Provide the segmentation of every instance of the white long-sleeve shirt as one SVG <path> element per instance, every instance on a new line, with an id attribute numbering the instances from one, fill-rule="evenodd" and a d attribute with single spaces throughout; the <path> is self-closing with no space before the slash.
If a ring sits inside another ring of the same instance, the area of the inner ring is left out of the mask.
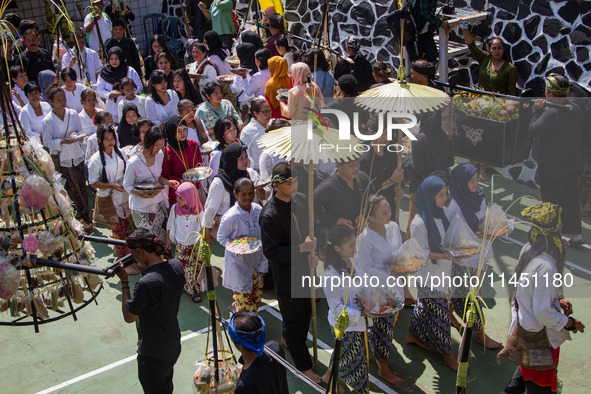
<path id="1" fill-rule="evenodd" d="M 114 189 L 109 189 L 97 188 L 97 195 L 100 197 L 106 197 L 110 195 L 118 217 L 124 219 L 130 216 L 129 201 L 129 196 L 127 192 L 121 192 Z M 111 156 L 104 154 L 105 162 L 105 169 L 108 182 L 122 185 L 124 176 L 125 163 L 113 150 Z M 91 185 L 102 180 L 102 174 L 103 166 L 100 155 L 100 152 L 96 152 L 91 158 L 88 164 L 88 180 Z"/>
<path id="2" fill-rule="evenodd" d="M 19 120 L 27 136 L 31 137 L 36 135 L 41 137 L 42 131 L 42 121 L 48 113 L 52 112 L 52 108 L 50 104 L 46 102 L 39 102 L 42 110 L 42 116 L 37 116 L 33 108 L 30 103 L 24 106 L 21 110 L 19 116 Z"/>
<path id="3" fill-rule="evenodd" d="M 82 142 L 78 141 L 71 144 L 61 144 L 62 140 L 72 134 L 81 132 L 81 124 L 77 112 L 66 107 L 63 121 L 52 111 L 42 120 L 42 140 L 44 145 L 50 150 L 50 154 L 54 155 L 59 154 L 60 164 L 63 167 L 74 167 L 84 161 L 84 151 L 82 147 Z"/>
<path id="4" fill-rule="evenodd" d="M 246 255 L 237 255 L 230 252 L 226 248 L 224 258 L 225 264 L 224 271 L 223 286 L 234 291 L 243 293 L 252 291 L 252 279 L 253 269 L 260 273 L 264 273 L 268 271 L 268 262 L 261 249 L 257 252 Z M 259 219 L 262 208 L 259 204 L 253 203 L 249 212 L 245 211 L 237 203 L 222 216 L 217 236 L 218 242 L 225 247 L 227 243 L 234 239 L 244 236 L 254 237 L 261 240 L 261 230 L 259 224 Z"/>
<path id="5" fill-rule="evenodd" d="M 531 260 L 522 273 L 521 278 L 527 277 L 530 282 L 529 286 L 522 285 L 517 287 L 516 298 L 519 309 L 519 324 L 528 331 L 537 332 L 546 327 L 548 339 L 553 348 L 557 348 L 565 341 L 570 339 L 570 334 L 564 328 L 568 322 L 568 317 L 561 311 L 559 299 L 562 290 L 552 285 L 554 276 L 557 272 L 556 262 L 551 256 L 544 252 Z M 512 332 L 517 323 L 517 316 L 514 303 L 512 309 L 512 323 L 508 332 Z M 520 256 L 530 248 L 530 244 L 526 244 L 522 249 Z M 534 275 L 538 278 L 537 285 L 533 285 Z M 548 286 L 546 286 L 546 276 L 548 280 Z M 522 279 L 520 283 L 526 283 Z"/>
<path id="6" fill-rule="evenodd" d="M 194 245 L 196 241 L 200 238 L 199 234 L 201 230 L 200 221 L 198 215 L 177 215 L 175 210 L 177 205 L 176 203 L 171 207 L 167 223 L 167 229 L 171 242 L 178 244 L 189 246 L 190 245 Z M 196 249 L 194 253 L 197 253 Z"/>
<path id="7" fill-rule="evenodd" d="M 129 159 L 125 173 L 123 182 L 123 186 L 129 195 L 129 205 L 131 210 L 146 213 L 157 213 L 157 207 L 160 202 L 164 202 L 168 206 L 167 188 L 166 187 L 155 196 L 150 198 L 143 198 L 131 193 L 135 184 L 147 182 L 157 182 L 161 174 L 164 157 L 164 153 L 160 150 L 156 155 L 154 163 L 151 167 L 147 167 L 145 155 L 141 152 Z"/>
<path id="8" fill-rule="evenodd" d="M 155 102 L 153 98 L 149 96 L 146 98 L 145 105 L 145 111 L 146 117 L 156 125 L 159 125 L 166 122 L 170 116 L 177 114 L 177 105 L 179 101 L 177 93 L 173 90 L 167 89 L 166 91 L 170 100 L 165 106 Z"/>
<path id="9" fill-rule="evenodd" d="M 452 200 L 448 207 L 444 208 L 446 215 L 451 223 L 457 215 L 459 217 L 466 222 L 465 218 L 459 206 L 455 200 Z M 478 268 L 480 260 L 481 252 L 480 252 L 472 256 L 467 257 L 455 263 L 465 267 Z M 482 251 L 487 251 L 486 255 L 484 256 L 483 261 L 485 263 L 494 257 L 492 247 L 490 247 L 490 241 L 485 241 Z M 476 214 L 479 221 L 481 223 L 485 220 L 486 214 L 486 200 L 483 199 L 480 209 Z"/>
<path id="10" fill-rule="evenodd" d="M 267 69 L 263 69 L 265 70 L 261 70 L 254 74 L 248 83 L 245 88 L 245 93 L 249 96 L 255 97 L 258 96 L 263 96 L 264 98 L 266 84 L 271 77 L 270 71 Z"/>
<path id="11" fill-rule="evenodd" d="M 81 102 L 81 95 L 82 91 L 87 87 L 77 82 L 75 90 L 71 92 L 65 89 L 66 96 L 67 102 L 66 107 L 74 110 L 78 113 L 83 110 L 83 106 Z"/>
<path id="12" fill-rule="evenodd" d="M 357 259 L 355 267 L 357 272 L 361 275 L 366 274 L 384 278 L 388 275 L 390 271 L 389 267 L 385 264 L 398 250 L 402 244 L 402 240 L 399 225 L 392 221 L 385 226 L 385 238 L 367 226 L 357 238 Z"/>
<path id="13" fill-rule="evenodd" d="M 443 275 L 448 277 L 451 276 L 451 270 L 452 264 L 451 260 L 443 259 L 437 259 L 435 265 L 429 258 L 423 266 L 415 275 L 423 278 L 423 280 L 427 280 L 427 273 L 431 278 L 435 275 L 441 277 Z M 410 226 L 411 238 L 414 238 L 423 249 L 427 256 L 431 251 L 429 247 L 427 228 L 421 216 L 417 214 L 413 219 Z M 449 295 L 453 289 L 445 282 L 445 286 L 435 287 L 432 289 Z M 442 239 L 443 239 L 445 232 L 442 220 L 440 219 L 434 219 L 436 225 Z M 417 281 L 417 287 L 419 287 L 419 283 Z"/>
<path id="14" fill-rule="evenodd" d="M 213 55 L 209 57 L 210 61 L 215 64 L 219 72 L 219 75 L 227 75 L 231 74 L 230 71 L 231 67 L 229 63 L 225 60 L 221 60 L 221 58 L 217 55 Z"/>
<path id="15" fill-rule="evenodd" d="M 230 194 L 225 189 L 223 183 L 220 178 L 216 177 L 212 182 L 209 189 L 209 193 L 204 207 L 203 226 L 206 228 L 212 228 L 213 226 L 215 217 L 224 215 L 230 208 Z M 254 182 L 259 179 L 258 173 L 249 167 L 247 170 L 250 179 Z M 260 203 L 258 195 L 255 195 L 255 202 Z"/>
<path id="16" fill-rule="evenodd" d="M 266 126 L 259 123 L 256 118 L 252 118 L 248 124 L 244 127 L 240 134 L 240 139 L 247 145 L 248 153 L 250 157 L 252 162 L 252 166 L 255 170 L 259 170 L 259 161 L 263 148 L 258 145 L 257 140 L 265 134 L 265 130 Z"/>
<path id="17" fill-rule="evenodd" d="M 97 91 L 101 98 L 105 99 L 106 103 L 106 110 L 112 114 L 114 120 L 117 120 L 118 116 L 117 107 L 117 103 L 121 100 L 121 96 L 119 96 L 117 101 L 108 98 L 109 94 L 113 91 L 113 84 L 107 82 L 99 75 L 97 82 Z M 126 77 L 133 80 L 137 87 L 137 91 L 141 91 L 143 89 L 143 85 L 139 76 L 133 68 L 128 66 L 127 73 Z"/>
<path id="18" fill-rule="evenodd" d="M 86 47 L 82 48 L 82 63 L 88 72 L 90 79 L 90 83 L 94 85 L 97 83 L 97 75 L 103 67 L 103 65 L 96 51 Z M 86 82 L 86 76 L 84 72 L 80 73 L 78 62 L 75 62 L 72 68 L 76 72 L 78 80 L 83 84 Z M 70 52 L 66 51 L 62 58 L 61 68 L 63 69 L 69 66 L 72 56 Z M 72 51 L 76 52 L 75 47 Z M 110 31 L 109 36 L 110 38 Z"/>
<path id="19" fill-rule="evenodd" d="M 344 299 L 347 288 L 343 286 L 333 287 L 330 285 L 338 282 L 330 280 L 333 276 L 339 278 L 339 284 L 344 275 L 331 266 L 328 266 L 325 271 L 324 276 L 326 278 L 323 282 L 323 288 L 327 301 L 329 309 L 328 318 L 329 324 L 334 327 L 338 317 L 342 311 L 345 305 Z M 349 317 L 349 325 L 345 332 L 361 332 L 366 330 L 365 318 L 361 316 L 361 312 L 355 301 L 358 290 L 355 286 L 351 286 L 349 292 L 347 300 L 347 313 Z M 368 319 L 371 326 L 372 319 Z M 349 276 L 348 271 L 345 275 L 345 277 Z"/>

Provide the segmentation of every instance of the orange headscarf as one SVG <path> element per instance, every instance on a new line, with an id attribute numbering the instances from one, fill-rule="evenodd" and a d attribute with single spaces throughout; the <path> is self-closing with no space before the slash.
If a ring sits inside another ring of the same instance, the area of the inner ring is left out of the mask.
<path id="1" fill-rule="evenodd" d="M 268 81 L 265 88 L 265 94 L 273 109 L 279 107 L 279 101 L 276 97 L 278 89 L 285 88 L 289 89 L 291 85 L 291 80 L 288 74 L 288 65 L 287 60 L 280 56 L 275 56 L 269 59 L 268 64 L 271 77 Z"/>

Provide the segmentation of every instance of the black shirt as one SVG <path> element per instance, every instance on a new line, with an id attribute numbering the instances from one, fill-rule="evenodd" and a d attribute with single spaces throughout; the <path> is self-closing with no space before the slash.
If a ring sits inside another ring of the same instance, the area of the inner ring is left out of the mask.
<path id="1" fill-rule="evenodd" d="M 546 106 L 542 109 L 534 112 L 529 128 L 530 134 L 533 140 L 532 151 L 532 157 L 537 161 L 538 165 L 536 176 L 557 177 L 568 175 L 582 171 L 583 166 L 581 122 L 578 109 L 571 110 Z"/>
<path id="2" fill-rule="evenodd" d="M 26 49 L 22 54 L 21 52 L 20 58 L 25 69 L 27 74 L 28 80 L 34 82 L 38 84 L 38 74 L 42 71 L 46 70 L 50 70 L 55 71 L 53 62 L 51 54 L 46 50 L 40 47 L 37 52 L 30 52 Z M 20 62 L 16 63 L 20 65 Z"/>
<path id="3" fill-rule="evenodd" d="M 113 36 L 106 41 L 105 45 L 107 52 L 114 47 L 120 47 L 126 55 L 127 66 L 134 68 L 139 75 L 141 79 L 143 74 L 141 64 L 138 51 L 136 46 L 133 40 L 128 37 L 123 37 L 121 41 L 117 41 Z"/>
<path id="4" fill-rule="evenodd" d="M 235 390 L 235 394 L 285 394 L 289 393 L 288 388 L 285 368 L 266 354 L 261 357 L 258 357 L 248 368 L 242 371 L 237 386 Z M 266 344 L 270 349 L 285 359 L 285 352 L 278 343 L 273 340 Z"/>
<path id="5" fill-rule="evenodd" d="M 180 346 L 180 330 L 177 318 L 181 296 L 185 282 L 184 271 L 181 261 L 173 259 L 149 267 L 135 285 L 133 297 L 126 302 L 125 306 L 129 312 L 140 317 L 135 321 L 138 333 L 138 354 L 166 361 L 176 355 Z"/>
<path id="6" fill-rule="evenodd" d="M 392 175 L 396 169 L 398 164 L 398 157 L 397 153 L 388 151 L 386 146 L 380 146 L 380 150 L 383 151 L 383 156 L 379 155 L 372 149 L 362 155 L 360 159 L 361 164 L 360 169 L 367 174 L 375 189 L 382 189 L 382 183 L 388 180 Z M 394 185 L 380 191 L 379 194 L 385 197 L 393 210 L 395 207 L 395 198 Z"/>
<path id="7" fill-rule="evenodd" d="M 349 220 L 354 224 L 356 219 L 360 214 L 364 196 L 369 196 L 373 191 L 373 187 L 369 185 L 369 178 L 367 174 L 360 170 L 358 176 L 354 181 L 354 189 L 351 189 L 347 184 L 336 172 L 316 187 L 314 194 L 315 213 L 320 223 L 321 228 L 325 230 L 331 230 L 337 222 L 339 218 L 344 218 Z M 365 193 L 368 187 L 370 188 L 369 193 Z"/>
<path id="8" fill-rule="evenodd" d="M 309 275 L 309 269 L 306 253 L 299 253 L 298 245 L 303 243 L 308 233 L 308 223 L 307 200 L 303 194 L 298 193 L 287 203 L 273 196 L 263 208 L 259 221 L 264 256 L 270 261 L 277 297 L 291 297 L 291 290 L 292 272 L 294 277 L 301 275 Z M 296 283 L 302 282 L 295 279 Z"/>

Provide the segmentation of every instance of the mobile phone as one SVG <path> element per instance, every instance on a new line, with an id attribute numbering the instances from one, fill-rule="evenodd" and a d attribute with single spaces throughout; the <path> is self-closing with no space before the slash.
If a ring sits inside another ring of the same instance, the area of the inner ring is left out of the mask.
<path id="1" fill-rule="evenodd" d="M 459 25 L 460 28 L 463 29 L 468 29 L 469 27 L 468 22 L 466 21 L 461 21 Z"/>

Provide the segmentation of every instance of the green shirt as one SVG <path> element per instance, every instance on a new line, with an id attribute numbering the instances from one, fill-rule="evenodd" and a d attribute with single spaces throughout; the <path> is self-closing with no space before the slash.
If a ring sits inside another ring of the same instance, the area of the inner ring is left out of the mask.
<path id="1" fill-rule="evenodd" d="M 236 29 L 233 18 L 233 4 L 232 0 L 215 0 L 211 5 L 209 10 L 211 18 L 212 25 L 212 29 L 220 35 L 229 34 L 236 34 Z"/>
<path id="2" fill-rule="evenodd" d="M 514 95 L 516 94 L 516 86 L 518 75 L 516 67 L 506 60 L 499 70 L 494 70 L 492 67 L 492 56 L 478 47 L 474 41 L 468 47 L 472 55 L 479 64 L 479 84 L 481 88 L 487 91 L 503 94 Z"/>

